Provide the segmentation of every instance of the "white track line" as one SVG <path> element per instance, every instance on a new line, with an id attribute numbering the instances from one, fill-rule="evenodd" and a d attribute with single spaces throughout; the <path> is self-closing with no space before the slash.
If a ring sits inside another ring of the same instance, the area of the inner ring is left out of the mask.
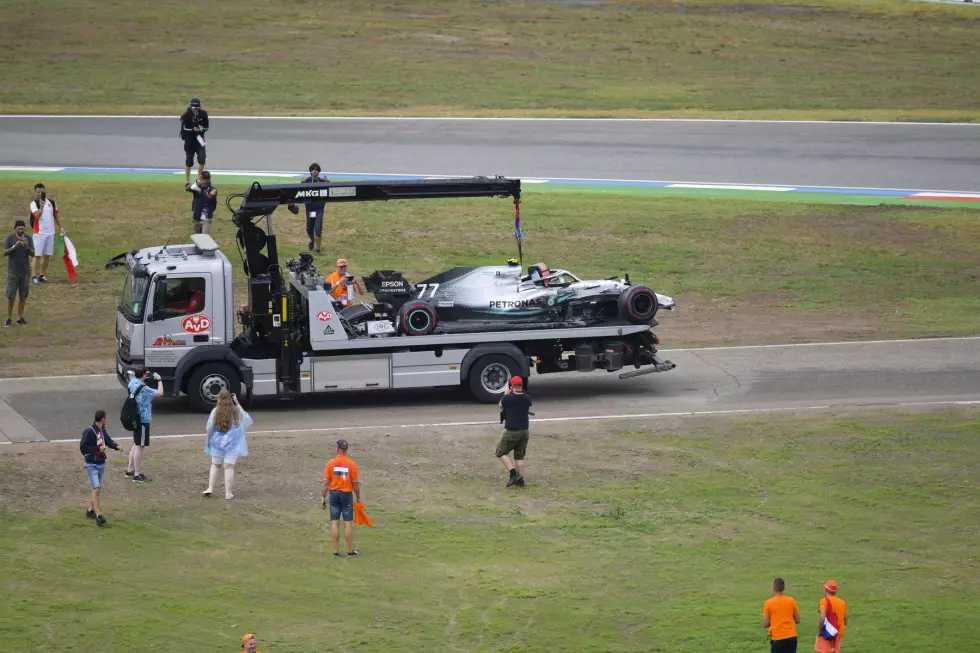
<path id="1" fill-rule="evenodd" d="M 980 336 L 964 336 L 962 337 L 919 338 L 884 340 L 795 343 L 752 345 L 690 348 L 658 349 L 659 353 L 666 354 L 678 352 L 723 351 L 729 350 L 733 351 L 751 349 L 775 349 L 799 347 L 829 347 L 847 345 L 888 345 L 895 344 L 949 342 L 980 340 Z M 68 375 L 0 378 L 0 383 L 14 383 L 37 380 L 55 380 L 93 378 L 114 378 L 116 374 L 90 374 L 86 375 Z"/>
<path id="2" fill-rule="evenodd" d="M 980 400 L 951 401 L 879 403 L 848 405 L 834 405 L 830 404 L 796 407 L 720 410 L 710 411 L 685 411 L 661 413 L 615 414 L 531 419 L 532 423 L 558 423 L 580 421 L 596 421 L 718 416 L 810 411 L 834 409 L 850 409 L 892 407 L 904 408 L 950 406 L 965 406 L 980 405 Z M 295 435 L 353 431 L 357 430 L 366 431 L 389 430 L 412 428 L 431 428 L 499 425 L 499 421 L 466 421 L 460 422 L 373 425 L 250 431 L 248 435 Z M 203 433 L 185 433 L 187 434 L 154 435 L 154 439 L 180 439 L 205 437 Z M 77 444 L 77 438 L 46 441 L 52 444 Z"/>
<path id="3" fill-rule="evenodd" d="M 821 120 L 732 119 L 694 118 L 621 118 L 545 117 L 439 117 L 417 116 L 218 116 L 212 115 L 213 120 L 284 121 L 432 121 L 541 122 L 654 123 L 735 123 L 780 124 L 907 126 L 939 126 L 980 127 L 980 123 L 942 122 L 910 122 Z M 116 119 L 175 120 L 177 115 L 123 115 L 67 114 L 63 115 L 35 114 L 0 114 L 0 118 L 59 119 Z"/>

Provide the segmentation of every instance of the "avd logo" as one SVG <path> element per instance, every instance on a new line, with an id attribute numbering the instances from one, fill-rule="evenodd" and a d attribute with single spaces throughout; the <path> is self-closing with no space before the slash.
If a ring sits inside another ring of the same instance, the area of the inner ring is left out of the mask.
<path id="1" fill-rule="evenodd" d="M 181 323 L 182 329 L 186 332 L 193 334 L 197 334 L 204 333 L 210 330 L 211 326 L 211 321 L 208 316 L 201 314 L 197 314 L 186 317 Z"/>
<path id="2" fill-rule="evenodd" d="M 333 316 L 331 312 L 327 311 L 322 311 L 317 314 L 318 320 L 325 322 L 331 320 Z"/>

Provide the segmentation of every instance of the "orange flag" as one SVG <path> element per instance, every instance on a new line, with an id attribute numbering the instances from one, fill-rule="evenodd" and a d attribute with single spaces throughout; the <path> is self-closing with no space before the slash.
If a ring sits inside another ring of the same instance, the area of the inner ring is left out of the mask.
<path id="1" fill-rule="evenodd" d="M 369 527 L 373 527 L 373 523 L 367 515 L 364 509 L 364 504 L 357 500 L 354 505 L 354 523 L 357 525 L 365 525 Z"/>

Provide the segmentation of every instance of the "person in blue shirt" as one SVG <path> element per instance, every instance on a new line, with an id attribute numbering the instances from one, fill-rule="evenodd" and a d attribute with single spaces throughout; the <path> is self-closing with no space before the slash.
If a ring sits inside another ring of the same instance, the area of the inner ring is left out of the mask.
<path id="1" fill-rule="evenodd" d="M 206 427 L 207 435 L 205 453 L 212 458 L 207 489 L 201 493 L 206 497 L 211 497 L 218 475 L 219 466 L 224 466 L 224 476 L 226 500 L 234 499 L 233 488 L 236 461 L 240 457 L 248 455 L 246 432 L 253 422 L 252 418 L 238 403 L 237 396 L 224 389 L 219 394 L 216 407 L 212 411 Z"/>
<path id="2" fill-rule="evenodd" d="M 164 391 L 160 374 L 152 373 L 143 366 L 137 366 L 134 371 L 134 378 L 129 382 L 128 387 L 129 394 L 135 398 L 139 411 L 141 424 L 133 433 L 134 445 L 131 449 L 125 475 L 135 482 L 147 482 L 151 480 L 142 473 L 142 461 L 144 453 L 144 448 L 148 447 L 150 442 L 150 425 L 152 418 L 152 400 L 163 395 Z M 156 381 L 157 387 L 155 391 L 147 385 L 151 377 Z"/>

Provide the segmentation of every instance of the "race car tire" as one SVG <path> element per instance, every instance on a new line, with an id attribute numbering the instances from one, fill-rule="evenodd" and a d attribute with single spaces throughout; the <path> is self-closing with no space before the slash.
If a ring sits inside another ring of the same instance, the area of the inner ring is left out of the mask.
<path id="1" fill-rule="evenodd" d="M 399 330 L 407 336 L 422 336 L 430 334 L 437 327 L 438 319 L 435 309 L 429 304 L 420 300 L 414 300 L 406 303 L 400 308 L 398 314 Z"/>
<path id="2" fill-rule="evenodd" d="M 482 403 L 496 403 L 500 400 L 512 377 L 521 373 L 520 365 L 511 357 L 503 354 L 487 354 L 479 358 L 471 367 L 468 374 L 469 388 L 474 397 Z"/>
<path id="3" fill-rule="evenodd" d="M 644 286 L 631 286 L 621 294 L 618 300 L 618 310 L 620 318 L 634 324 L 646 324 L 651 323 L 659 307 L 655 293 L 650 289 Z"/>

